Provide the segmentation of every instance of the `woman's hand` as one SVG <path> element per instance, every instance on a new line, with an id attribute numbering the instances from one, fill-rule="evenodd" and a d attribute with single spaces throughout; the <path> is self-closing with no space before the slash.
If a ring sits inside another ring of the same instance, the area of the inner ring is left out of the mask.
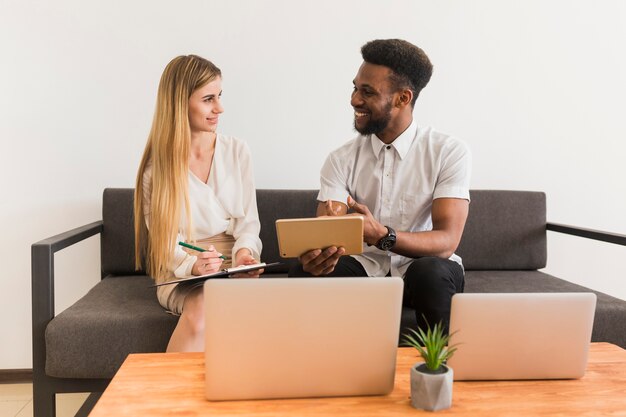
<path id="1" fill-rule="evenodd" d="M 235 257 L 235 262 L 233 266 L 251 265 L 260 262 L 254 258 L 249 250 L 245 248 L 241 248 L 237 253 Z M 258 270 L 256 270 L 232 275 L 233 278 L 257 278 L 264 272 L 263 268 Z"/>
<path id="2" fill-rule="evenodd" d="M 209 274 L 214 273 L 219 271 L 223 261 L 220 257 L 222 254 L 216 251 L 212 244 L 206 251 L 200 252 L 196 255 L 197 259 L 192 268 L 192 274 L 197 276 Z"/>

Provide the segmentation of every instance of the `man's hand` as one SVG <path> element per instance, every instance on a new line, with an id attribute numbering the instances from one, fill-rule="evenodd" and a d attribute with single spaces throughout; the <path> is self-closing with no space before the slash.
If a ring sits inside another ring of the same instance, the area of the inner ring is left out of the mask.
<path id="1" fill-rule="evenodd" d="M 316 213 L 317 216 L 335 216 L 346 215 L 348 207 L 344 203 L 332 200 L 328 200 L 324 202 L 319 202 Z"/>
<path id="2" fill-rule="evenodd" d="M 314 276 L 318 276 L 330 274 L 334 269 L 340 257 L 345 253 L 345 248 L 332 246 L 322 251 L 321 249 L 316 249 L 305 253 L 298 258 L 302 266 L 304 271 L 309 273 Z"/>
<path id="3" fill-rule="evenodd" d="M 329 216 L 335 216 L 344 215 L 347 211 L 347 207 L 344 206 L 343 203 L 337 202 L 333 202 L 332 200 L 328 200 L 325 202 L 326 214 Z"/>
<path id="4" fill-rule="evenodd" d="M 348 196 L 347 201 L 348 206 L 354 213 L 364 217 L 363 241 L 370 245 L 374 245 L 384 236 L 388 233 L 387 228 L 375 219 L 367 206 L 356 202 L 351 196 Z"/>

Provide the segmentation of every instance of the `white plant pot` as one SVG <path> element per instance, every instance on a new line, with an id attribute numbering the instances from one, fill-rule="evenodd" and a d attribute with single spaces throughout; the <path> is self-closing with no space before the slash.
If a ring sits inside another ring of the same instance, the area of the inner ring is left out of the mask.
<path id="1" fill-rule="evenodd" d="M 450 408 L 452 403 L 453 381 L 453 372 L 452 368 L 446 367 L 447 372 L 439 374 L 430 374 L 421 372 L 416 368 L 425 363 L 419 362 L 412 367 L 410 372 L 411 390 L 411 405 L 415 408 L 430 411 L 435 411 Z"/>

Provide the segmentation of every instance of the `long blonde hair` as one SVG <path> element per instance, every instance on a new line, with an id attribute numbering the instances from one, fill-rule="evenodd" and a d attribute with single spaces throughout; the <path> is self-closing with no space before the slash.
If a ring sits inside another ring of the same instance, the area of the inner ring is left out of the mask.
<path id="1" fill-rule="evenodd" d="M 189 99 L 192 93 L 221 75 L 220 69 L 206 59 L 193 55 L 175 57 L 165 68 L 159 83 L 155 113 L 151 129 L 137 175 L 134 199 L 135 259 L 135 268 L 139 271 L 142 267 L 142 259 L 145 255 L 148 274 L 158 281 L 163 280 L 168 274 L 168 268 L 174 252 L 181 219 L 181 209 L 184 205 L 187 222 L 187 230 L 191 233 L 191 221 L 188 191 L 188 178 L 190 143 L 191 137 L 188 112 L 189 106 Z M 149 233 L 146 228 L 144 208 L 144 192 L 143 181 L 146 168 L 151 165 L 151 200 L 145 203 L 149 206 Z"/>

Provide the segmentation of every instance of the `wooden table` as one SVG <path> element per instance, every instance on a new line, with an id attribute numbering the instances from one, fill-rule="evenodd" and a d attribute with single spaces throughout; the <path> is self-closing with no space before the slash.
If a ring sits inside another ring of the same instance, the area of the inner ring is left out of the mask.
<path id="1" fill-rule="evenodd" d="M 410 405 L 410 384 L 409 369 L 417 360 L 416 350 L 409 348 L 399 348 L 394 392 L 386 396 L 218 402 L 208 402 L 204 396 L 204 359 L 202 353 L 138 354 L 129 355 L 91 413 L 91 417 L 132 416 L 236 416 L 400 416 L 432 413 L 414 409 Z M 626 350 L 607 343 L 592 343 L 586 375 L 578 380 L 454 382 L 453 407 L 440 411 L 435 415 L 497 416 L 626 416 Z"/>

